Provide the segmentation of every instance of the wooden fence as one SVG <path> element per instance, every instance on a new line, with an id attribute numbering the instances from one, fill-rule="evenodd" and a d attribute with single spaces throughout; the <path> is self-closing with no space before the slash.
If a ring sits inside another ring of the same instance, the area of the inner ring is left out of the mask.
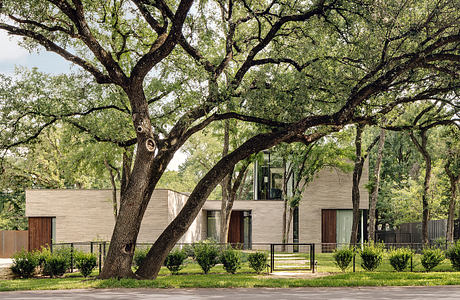
<path id="1" fill-rule="evenodd" d="M 28 231 L 3 230 L 5 231 L 0 231 L 0 258 L 9 258 L 15 253 L 23 249 L 28 250 Z"/>

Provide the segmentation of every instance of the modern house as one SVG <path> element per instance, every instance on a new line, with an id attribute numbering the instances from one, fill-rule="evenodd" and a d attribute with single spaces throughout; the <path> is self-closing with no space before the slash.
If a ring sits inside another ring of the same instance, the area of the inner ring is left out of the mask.
<path id="1" fill-rule="evenodd" d="M 29 219 L 29 249 L 35 249 L 44 244 L 70 242 L 109 241 L 115 222 L 112 210 L 112 190 L 46 189 L 26 190 L 26 215 Z M 311 243 L 348 243 L 351 234 L 352 211 L 351 193 L 352 187 L 352 175 L 330 168 L 322 169 L 304 192 L 299 206 L 295 213 L 291 227 L 290 242 Z M 254 187 L 252 200 L 237 200 L 234 205 L 229 228 L 229 242 L 243 244 L 245 248 L 267 249 L 269 243 L 280 243 L 282 239 L 282 223 L 283 201 L 281 200 L 280 169 L 272 166 L 269 161 L 254 167 Z M 168 224 L 178 213 L 188 198 L 187 194 L 164 189 L 156 189 L 153 194 L 143 220 L 137 242 L 152 243 Z M 219 220 L 220 200 L 208 200 L 186 234 L 181 238 L 180 243 L 190 243 L 209 238 L 217 238 Z M 363 172 L 361 186 L 361 200 L 362 220 L 366 219 L 368 204 L 368 192 L 364 187 L 367 182 L 368 170 L 367 165 Z M 366 236 L 367 228 L 362 221 L 360 227 L 360 237 Z M 331 249 L 323 246 L 316 249 Z"/>

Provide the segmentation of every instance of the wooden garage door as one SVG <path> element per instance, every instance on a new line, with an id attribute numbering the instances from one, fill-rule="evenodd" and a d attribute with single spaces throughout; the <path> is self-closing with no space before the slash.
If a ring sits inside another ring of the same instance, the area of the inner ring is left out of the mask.
<path id="1" fill-rule="evenodd" d="M 243 239 L 243 211 L 232 211 L 230 221 L 228 235 L 228 243 L 231 243 L 232 245 L 239 244 L 243 244 L 244 240 Z"/>
<path id="2" fill-rule="evenodd" d="M 41 246 L 51 245 L 52 241 L 52 217 L 29 217 L 28 241 L 29 251 L 35 250 L 41 248 Z"/>
<path id="3" fill-rule="evenodd" d="M 323 245 L 322 248 L 322 252 L 330 252 L 335 249 L 336 237 L 336 220 L 337 214 L 336 210 L 328 209 L 323 209 L 322 212 L 322 241 Z"/>

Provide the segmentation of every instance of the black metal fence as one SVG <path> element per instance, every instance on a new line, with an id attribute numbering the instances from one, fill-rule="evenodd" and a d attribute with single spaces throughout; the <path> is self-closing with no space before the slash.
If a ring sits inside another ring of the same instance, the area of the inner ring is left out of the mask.
<path id="1" fill-rule="evenodd" d="M 347 248 L 354 245 L 337 243 L 296 243 L 282 244 L 254 243 L 252 249 L 245 249 L 242 251 L 264 251 L 270 255 L 269 268 L 271 272 L 301 270 L 314 272 L 317 270 L 315 253 L 333 253 L 336 249 Z M 75 253 L 78 251 L 96 254 L 97 258 L 97 267 L 101 272 L 109 246 L 109 242 L 105 241 L 96 241 L 94 242 L 57 243 L 51 245 L 50 250 L 53 252 L 63 248 L 70 249 L 71 271 L 74 270 Z M 382 243 L 384 247 L 388 250 L 399 248 L 410 248 L 416 253 L 420 254 L 425 247 L 436 247 L 445 250 L 452 245 L 446 242 L 434 243 L 430 245 L 424 245 L 421 243 Z M 148 248 L 154 243 L 137 243 L 136 248 Z M 175 246 L 180 248 L 193 247 L 193 243 L 182 243 Z M 353 248 L 356 254 L 365 244 L 356 244 Z M 222 249 L 231 245 L 229 244 L 218 244 Z M 352 267 L 355 272 L 355 259 L 353 258 Z M 411 262 L 411 271 L 412 269 L 412 260 Z"/>
<path id="2" fill-rule="evenodd" d="M 311 270 L 314 274 L 315 270 L 315 244 L 309 243 L 285 243 L 281 244 L 270 244 L 270 272 L 278 271 Z"/>

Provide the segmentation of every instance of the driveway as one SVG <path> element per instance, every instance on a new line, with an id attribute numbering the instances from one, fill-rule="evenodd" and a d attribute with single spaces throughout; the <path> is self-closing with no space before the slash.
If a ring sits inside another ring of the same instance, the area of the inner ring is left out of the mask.
<path id="1" fill-rule="evenodd" d="M 278 300 L 291 299 L 348 299 L 352 300 L 367 299 L 377 300 L 386 299 L 460 299 L 460 286 L 439 286 L 437 287 L 371 287 L 349 288 L 300 288 L 278 289 L 266 288 L 244 289 L 237 288 L 231 289 L 112 289 L 78 290 L 19 292 L 0 292 L 0 299 L 4 300 L 21 299 L 25 300 L 32 299 L 37 300 L 62 299 L 66 300 L 75 299 L 109 299 L 113 300 L 124 299 L 134 300 L 141 299 L 177 299 L 181 300 L 200 299 L 229 299 L 233 300 L 246 299 L 274 299 Z"/>

